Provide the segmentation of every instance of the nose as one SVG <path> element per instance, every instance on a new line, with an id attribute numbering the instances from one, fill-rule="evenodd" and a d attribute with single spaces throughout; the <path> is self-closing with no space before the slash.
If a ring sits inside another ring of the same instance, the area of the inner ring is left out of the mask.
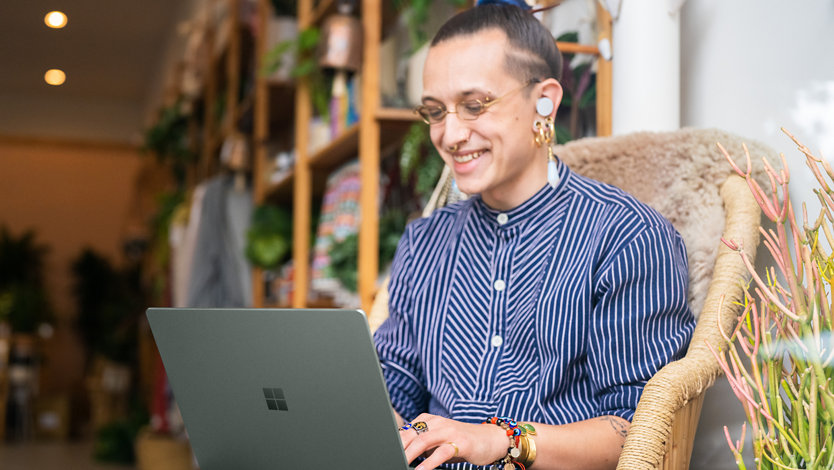
<path id="1" fill-rule="evenodd" d="M 441 125 L 443 129 L 443 136 L 442 141 L 445 149 L 452 151 L 456 151 L 460 144 L 468 141 L 471 131 L 468 121 L 461 119 L 456 112 L 449 112 Z"/>

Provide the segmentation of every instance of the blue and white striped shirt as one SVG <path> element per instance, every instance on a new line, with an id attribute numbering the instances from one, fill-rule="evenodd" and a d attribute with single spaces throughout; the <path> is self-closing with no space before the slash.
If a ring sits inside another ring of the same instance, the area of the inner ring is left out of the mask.
<path id="1" fill-rule="evenodd" d="M 393 407 L 408 421 L 423 411 L 466 422 L 480 422 L 492 416 L 505 416 L 524 421 L 563 424 L 610 414 L 631 420 L 644 385 L 656 371 L 685 352 L 695 324 L 686 302 L 688 271 L 684 242 L 669 222 L 652 209 L 617 188 L 578 175 L 559 162 L 560 181 L 555 189 L 547 185 L 525 203 L 505 213 L 491 209 L 478 197 L 434 211 L 431 216 L 409 224 L 399 244 L 391 274 L 389 317 L 374 336 Z"/>

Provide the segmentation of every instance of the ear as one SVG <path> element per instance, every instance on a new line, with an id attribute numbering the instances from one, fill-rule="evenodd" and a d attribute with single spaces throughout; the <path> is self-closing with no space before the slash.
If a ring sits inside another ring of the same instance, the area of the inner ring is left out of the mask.
<path id="1" fill-rule="evenodd" d="M 550 117 L 554 119 L 563 96 L 563 90 L 561 85 L 555 78 L 548 78 L 537 85 L 536 95 L 534 95 L 534 99 L 545 97 L 549 98 L 554 104 L 553 109 L 550 114 Z"/>

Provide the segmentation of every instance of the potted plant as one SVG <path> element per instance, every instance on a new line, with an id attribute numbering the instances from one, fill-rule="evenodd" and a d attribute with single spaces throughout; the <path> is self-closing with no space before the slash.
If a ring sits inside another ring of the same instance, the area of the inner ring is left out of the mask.
<path id="1" fill-rule="evenodd" d="M 767 218 L 775 225 L 762 232 L 763 240 L 776 264 L 759 273 L 737 243 L 731 240 L 724 242 L 742 256 L 752 277 L 737 327 L 727 336 L 728 346 L 726 351 L 713 351 L 748 417 L 739 439 L 734 443 L 725 426 L 726 439 L 740 469 L 746 468 L 743 458 L 743 443 L 748 424 L 752 433 L 753 453 L 757 468 L 770 469 L 804 468 L 813 469 L 834 468 L 834 338 L 834 308 L 832 296 L 834 289 L 834 198 L 834 169 L 824 160 L 815 156 L 793 136 L 782 129 L 798 146 L 818 183 L 815 193 L 821 205 L 819 215 L 810 217 L 803 202 L 800 221 L 789 197 L 790 174 L 783 156 L 782 168 L 778 169 L 765 160 L 764 167 L 771 186 L 763 189 L 752 176 L 749 152 L 746 169 L 742 169 L 724 152 L 736 172 L 744 177 Z"/>
<path id="2" fill-rule="evenodd" d="M 17 238 L 4 225 L 0 231 L 0 349 L 0 368 L 15 367 L 15 373 L 10 375 L 8 385 L 1 386 L 14 389 L 7 419 L 5 399 L 0 402 L 0 436 L 4 435 L 7 421 L 11 423 L 11 436 L 25 437 L 28 404 L 36 390 L 37 367 L 40 357 L 38 335 L 39 330 L 53 321 L 53 314 L 44 283 L 44 261 L 49 247 L 38 242 L 34 230 L 28 230 Z M 0 389 L 0 398 L 5 398 L 5 391 Z"/>
<path id="3" fill-rule="evenodd" d="M 82 251 L 71 266 L 75 277 L 74 290 L 78 310 L 77 325 L 87 348 L 87 389 L 89 393 L 92 426 L 96 433 L 95 457 L 101 460 L 129 463 L 133 461 L 133 442 L 140 426 L 147 421 L 147 412 L 138 404 L 131 383 L 135 374 L 138 348 L 138 323 L 145 302 L 141 287 L 138 268 L 123 270 L 114 268 L 107 259 L 89 248 Z"/>
<path id="4" fill-rule="evenodd" d="M 292 217 L 288 211 L 280 207 L 268 204 L 262 204 L 255 208 L 252 215 L 251 225 L 247 233 L 247 244 L 245 250 L 246 258 L 255 266 L 267 270 L 273 270 L 277 268 L 284 262 L 291 251 L 292 237 Z"/>
<path id="5" fill-rule="evenodd" d="M 14 334 L 12 355 L 15 355 L 15 344 L 28 351 L 33 351 L 36 333 L 40 327 L 53 322 L 53 314 L 44 283 L 43 269 L 48 246 L 37 242 L 34 230 L 28 230 L 17 238 L 4 226 L 0 232 L 0 322 L 8 325 Z"/>
<path id="6" fill-rule="evenodd" d="M 319 46 L 321 31 L 316 27 L 309 27 L 299 32 L 292 38 L 282 40 L 269 47 L 262 60 L 261 74 L 267 76 L 272 75 L 289 64 L 289 75 L 291 79 L 304 77 L 310 81 L 310 90 L 313 106 L 319 116 L 326 121 L 329 114 L 330 91 L 331 87 L 328 77 L 317 64 L 316 52 Z"/>

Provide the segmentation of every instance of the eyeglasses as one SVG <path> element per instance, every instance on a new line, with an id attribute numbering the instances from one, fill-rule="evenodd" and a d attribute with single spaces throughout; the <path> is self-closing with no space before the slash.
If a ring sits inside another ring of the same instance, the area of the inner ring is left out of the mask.
<path id="1" fill-rule="evenodd" d="M 430 125 L 437 124 L 443 122 L 447 114 L 454 113 L 461 119 L 470 121 L 475 120 L 490 107 L 511 94 L 521 90 L 532 84 L 537 82 L 537 80 L 531 80 L 523 85 L 506 93 L 500 97 L 492 99 L 488 97 L 481 99 L 464 100 L 459 102 L 455 105 L 455 111 L 450 111 L 443 104 L 433 105 L 421 105 L 414 108 L 414 112 L 420 116 L 424 122 Z"/>

